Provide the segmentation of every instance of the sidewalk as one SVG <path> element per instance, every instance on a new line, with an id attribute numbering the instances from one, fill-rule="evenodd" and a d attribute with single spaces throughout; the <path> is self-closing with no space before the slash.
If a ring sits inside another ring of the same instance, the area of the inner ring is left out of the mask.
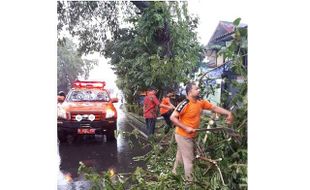
<path id="1" fill-rule="evenodd" d="M 148 137 L 147 132 L 145 121 L 144 117 L 138 115 L 131 112 L 126 112 L 128 111 L 124 110 L 128 118 L 128 122 L 130 125 L 131 126 L 139 131 L 141 135 L 142 135 L 147 138 Z M 159 121 L 163 120 L 163 116 L 162 118 L 161 116 L 157 118 L 156 127 L 156 129 L 160 128 L 159 125 L 159 124 L 161 125 Z"/>
<path id="2" fill-rule="evenodd" d="M 148 137 L 146 127 L 146 125 L 143 117 L 137 115 L 133 113 L 125 111 L 125 112 L 127 116 L 129 125 L 134 128 L 138 130 L 143 136 L 147 138 Z"/>

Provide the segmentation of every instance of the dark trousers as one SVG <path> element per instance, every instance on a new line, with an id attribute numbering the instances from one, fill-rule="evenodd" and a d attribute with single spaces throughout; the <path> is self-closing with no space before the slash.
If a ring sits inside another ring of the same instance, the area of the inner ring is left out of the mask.
<path id="1" fill-rule="evenodd" d="M 170 119 L 171 114 L 172 116 L 173 110 L 169 110 L 169 111 L 163 114 L 162 115 L 167 125 L 164 129 L 165 129 L 164 132 L 165 134 L 169 132 L 169 131 L 172 126 L 172 121 Z"/>
<path id="2" fill-rule="evenodd" d="M 169 111 L 163 114 L 162 115 L 165 120 L 166 124 L 170 127 L 172 127 L 172 121 L 170 119 L 171 114 L 172 116 L 173 110 L 169 110 Z"/>
<path id="3" fill-rule="evenodd" d="M 146 118 L 145 120 L 146 122 L 146 126 L 148 134 L 149 135 L 154 134 L 155 130 L 156 118 Z"/>

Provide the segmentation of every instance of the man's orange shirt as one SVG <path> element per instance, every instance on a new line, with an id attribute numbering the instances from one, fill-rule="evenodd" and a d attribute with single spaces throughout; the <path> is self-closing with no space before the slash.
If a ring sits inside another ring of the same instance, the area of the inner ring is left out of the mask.
<path id="1" fill-rule="evenodd" d="M 199 128 L 200 122 L 201 113 L 203 109 L 208 109 L 208 110 L 212 109 L 213 105 L 209 101 L 205 100 L 190 100 L 186 99 L 183 101 L 177 106 L 176 111 L 179 112 L 179 120 L 187 126 L 195 129 Z M 189 138 L 193 138 L 196 136 L 196 132 L 190 134 L 180 127 L 176 126 L 176 133 L 182 136 Z"/>
<path id="2" fill-rule="evenodd" d="M 164 97 L 161 102 L 161 104 L 163 104 L 169 106 L 171 105 L 169 104 L 170 102 L 168 97 Z M 169 110 L 169 109 L 161 107 L 160 108 L 160 113 L 161 115 L 168 112 Z"/>

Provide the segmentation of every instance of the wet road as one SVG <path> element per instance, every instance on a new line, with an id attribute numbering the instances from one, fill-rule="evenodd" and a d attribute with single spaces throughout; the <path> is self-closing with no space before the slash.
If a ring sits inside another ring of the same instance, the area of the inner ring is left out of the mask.
<path id="1" fill-rule="evenodd" d="M 143 162 L 136 162 L 131 159 L 135 156 L 140 156 L 146 153 L 147 150 L 141 150 L 141 146 L 135 146 L 136 141 L 133 139 L 131 139 L 135 148 L 131 149 L 129 145 L 129 138 L 119 135 L 116 141 L 110 142 L 105 142 L 97 141 L 94 139 L 84 139 L 80 142 L 72 144 L 72 145 L 64 143 L 59 145 L 58 149 L 59 155 L 59 169 L 58 180 L 57 185 L 59 190 L 84 189 L 89 189 L 90 185 L 89 182 L 85 181 L 82 177 L 78 175 L 79 162 L 82 161 L 86 166 L 90 166 L 94 168 L 98 171 L 105 171 L 112 169 L 118 173 L 123 173 L 132 172 L 138 166 L 145 166 Z M 124 112 L 120 109 L 118 109 L 118 129 L 120 130 L 129 132 L 134 129 L 127 123 L 127 119 Z M 115 106 L 120 107 L 116 104 Z"/>

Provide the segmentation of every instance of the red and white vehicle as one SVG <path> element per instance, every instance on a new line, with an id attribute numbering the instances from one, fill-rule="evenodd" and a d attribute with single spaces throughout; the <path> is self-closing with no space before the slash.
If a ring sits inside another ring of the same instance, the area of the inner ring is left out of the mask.
<path id="1" fill-rule="evenodd" d="M 74 138 L 78 136 L 85 135 L 107 135 L 108 140 L 115 140 L 115 131 L 117 128 L 117 112 L 113 104 L 114 103 L 118 102 L 118 98 L 111 98 L 108 91 L 104 88 L 105 86 L 105 82 L 99 81 L 75 81 L 73 84 L 73 88 L 69 91 L 64 101 L 61 105 L 58 105 L 58 137 L 60 141 L 64 141 L 73 142 Z"/>

